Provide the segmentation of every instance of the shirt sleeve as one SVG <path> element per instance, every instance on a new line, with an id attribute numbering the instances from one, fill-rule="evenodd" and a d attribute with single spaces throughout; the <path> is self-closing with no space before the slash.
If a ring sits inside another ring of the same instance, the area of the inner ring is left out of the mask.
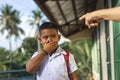
<path id="1" fill-rule="evenodd" d="M 38 52 L 36 52 L 32 55 L 31 59 L 38 55 Z"/>
<path id="2" fill-rule="evenodd" d="M 75 61 L 74 57 L 70 52 L 69 59 L 69 67 L 70 71 L 69 69 L 69 74 L 77 70 L 78 68 Z"/>

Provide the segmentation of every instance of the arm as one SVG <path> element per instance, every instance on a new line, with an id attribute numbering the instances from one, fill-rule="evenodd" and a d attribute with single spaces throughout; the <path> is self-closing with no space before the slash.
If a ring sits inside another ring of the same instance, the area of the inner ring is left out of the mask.
<path id="1" fill-rule="evenodd" d="M 107 20 L 120 21 L 120 7 L 113 7 L 115 8 L 104 9 L 96 11 L 94 14 L 96 14 L 96 18 L 101 19 Z"/>
<path id="2" fill-rule="evenodd" d="M 69 76 L 70 80 L 78 80 L 78 76 L 76 72 L 78 68 L 77 67 L 74 57 L 72 54 L 70 54 L 69 59 L 69 67 L 70 71 L 69 72 Z"/>
<path id="3" fill-rule="evenodd" d="M 107 20 L 119 21 L 120 23 L 120 7 L 114 7 L 116 8 L 105 9 L 102 11 L 101 12 L 101 17 L 99 18 L 104 18 L 102 19 Z"/>
<path id="4" fill-rule="evenodd" d="M 46 55 L 44 51 L 40 51 L 37 56 L 28 61 L 26 65 L 26 71 L 30 73 L 35 73 L 36 71 L 37 70 L 44 59 Z"/>
<path id="5" fill-rule="evenodd" d="M 70 79 L 71 80 L 78 80 L 78 77 L 76 71 L 74 72 L 69 75 Z"/>
<path id="6" fill-rule="evenodd" d="M 43 50 L 39 52 L 38 55 L 28 61 L 26 65 L 26 71 L 30 73 L 35 73 L 40 66 L 44 59 L 45 59 L 46 55 L 45 50 L 44 52 Z M 48 52 L 50 56 L 52 54 L 50 53 L 56 49 L 56 44 L 58 43 L 54 42 L 50 42 L 48 43 L 46 42 L 44 46 L 44 51 L 45 49 L 47 53 Z"/>
<path id="7" fill-rule="evenodd" d="M 101 19 L 107 20 L 120 21 L 120 7 L 116 7 L 114 8 L 104 9 L 91 12 L 84 15 L 79 18 L 81 20 L 85 19 L 85 24 L 90 28 L 92 26 L 98 26 L 98 22 L 99 23 Z"/>

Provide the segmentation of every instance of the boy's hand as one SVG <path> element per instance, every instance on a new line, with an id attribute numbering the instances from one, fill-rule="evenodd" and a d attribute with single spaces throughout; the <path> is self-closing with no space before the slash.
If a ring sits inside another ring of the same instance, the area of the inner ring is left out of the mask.
<path id="1" fill-rule="evenodd" d="M 53 51 L 57 48 L 58 44 L 58 42 L 56 41 L 51 41 L 49 42 L 45 42 L 45 44 L 43 48 L 45 48 L 43 49 L 47 51 L 47 53 L 52 54 Z"/>

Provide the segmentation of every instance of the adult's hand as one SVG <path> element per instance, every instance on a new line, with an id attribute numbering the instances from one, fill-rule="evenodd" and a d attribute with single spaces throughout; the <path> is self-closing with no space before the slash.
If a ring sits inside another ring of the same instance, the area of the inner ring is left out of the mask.
<path id="1" fill-rule="evenodd" d="M 101 18 L 98 18 L 94 12 L 90 13 L 86 13 L 85 15 L 83 15 L 78 19 L 81 20 L 85 20 L 85 25 L 89 27 L 87 28 L 89 28 L 93 27 L 98 26 L 99 22 L 100 22 Z"/>

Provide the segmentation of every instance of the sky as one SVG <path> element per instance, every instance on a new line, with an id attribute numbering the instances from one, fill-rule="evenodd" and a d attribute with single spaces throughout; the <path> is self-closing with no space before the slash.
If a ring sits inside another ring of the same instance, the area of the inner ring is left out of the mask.
<path id="1" fill-rule="evenodd" d="M 26 37 L 31 36 L 29 37 L 33 37 L 35 32 L 36 27 L 34 27 L 31 31 L 32 26 L 31 26 L 27 23 L 28 17 L 30 17 L 32 15 L 31 12 L 32 10 L 36 10 L 38 7 L 33 0 L 0 0 L 0 8 L 5 5 L 7 4 L 13 7 L 13 9 L 15 9 L 19 11 L 20 11 L 20 15 L 22 23 L 18 26 L 20 27 L 25 31 L 25 35 L 20 36 L 20 38 L 16 43 L 13 36 L 12 41 L 12 49 L 14 50 L 20 46 L 21 46 L 22 42 L 22 40 Z M 2 34 L 0 34 L 0 47 L 5 47 L 3 48 L 9 49 L 9 42 L 10 41 L 6 40 L 5 35 L 6 37 L 6 33 Z M 62 43 L 66 40 L 65 39 L 63 36 L 62 39 L 61 38 L 60 43 Z M 48 21 L 48 20 L 44 14 L 43 15 L 42 13 L 43 17 L 42 19 Z"/>

